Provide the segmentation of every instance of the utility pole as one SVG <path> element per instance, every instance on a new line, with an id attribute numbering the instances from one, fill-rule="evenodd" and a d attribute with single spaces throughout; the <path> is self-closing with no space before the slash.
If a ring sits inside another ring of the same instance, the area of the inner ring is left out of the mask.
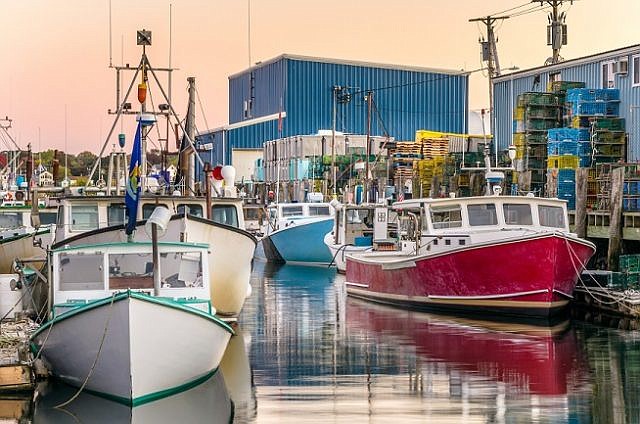
<path id="1" fill-rule="evenodd" d="M 364 198 L 367 203 L 369 203 L 369 175 L 370 169 L 369 160 L 371 153 L 371 117 L 372 111 L 373 91 L 369 90 L 366 95 L 365 99 L 367 103 L 367 126 L 366 143 L 367 143 L 365 151 L 366 156 L 365 163 L 365 167 L 364 190 L 365 195 Z"/>
<path id="2" fill-rule="evenodd" d="M 565 1 L 569 1 L 572 5 L 574 0 L 533 0 L 532 3 L 537 3 L 539 2 L 542 7 L 545 4 L 551 6 L 552 10 L 548 16 L 549 25 L 547 27 L 547 45 L 552 46 L 552 57 L 550 57 L 546 60 L 545 65 L 558 63 L 564 59 L 560 55 L 560 50 L 562 46 L 567 44 L 567 35 L 566 12 L 559 13 L 559 9 Z"/>
<path id="3" fill-rule="evenodd" d="M 489 100 L 490 124 L 489 133 L 492 134 L 493 128 L 493 121 L 494 117 L 493 108 L 493 91 L 492 80 L 501 74 L 497 50 L 496 44 L 497 40 L 494 31 L 494 24 L 498 21 L 508 19 L 510 16 L 488 16 L 484 17 L 470 19 L 469 22 L 481 22 L 485 25 L 487 33 L 486 39 L 482 36 L 479 40 L 482 50 L 482 60 L 487 64 L 489 88 Z"/>
<path id="4" fill-rule="evenodd" d="M 333 199 L 337 199 L 337 176 L 335 160 L 336 160 L 335 153 L 335 144 L 336 128 L 337 106 L 337 101 L 338 93 L 342 88 L 339 86 L 334 86 L 332 92 L 333 107 L 332 122 L 332 135 L 331 148 L 332 154 L 331 165 L 332 175 L 333 189 L 332 191 Z"/>

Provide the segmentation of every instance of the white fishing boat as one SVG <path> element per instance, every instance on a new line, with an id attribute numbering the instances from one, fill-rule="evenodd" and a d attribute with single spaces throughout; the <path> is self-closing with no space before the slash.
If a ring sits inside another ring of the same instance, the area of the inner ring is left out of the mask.
<path id="1" fill-rule="evenodd" d="M 67 383 L 129 405 L 139 405 L 184 391 L 207 380 L 216 372 L 233 330 L 215 315 L 210 301 L 209 270 L 206 264 L 209 246 L 195 243 L 157 243 L 155 253 L 153 243 L 131 242 L 61 247 L 50 253 L 53 301 L 50 320 L 31 337 L 32 350 L 39 352 L 54 376 Z"/>
<path id="2" fill-rule="evenodd" d="M 346 273 L 346 255 L 372 251 L 375 245 L 380 245 L 386 242 L 389 231 L 389 225 L 397 226 L 397 214 L 385 205 L 379 204 L 342 205 L 336 199 L 329 204 L 335 209 L 335 214 L 333 230 L 325 235 L 324 242 L 332 256 L 332 262 L 340 273 Z"/>
<path id="3" fill-rule="evenodd" d="M 201 197 L 161 196 L 140 196 L 140 206 L 137 229 L 133 234 L 133 241 L 149 241 L 149 236 L 141 229 L 156 206 L 166 207 L 173 215 L 162 241 L 185 241 L 210 244 L 212 250 L 208 262 L 212 302 L 219 315 L 234 317 L 239 314 L 246 299 L 251 292 L 250 280 L 251 264 L 257 242 L 254 236 L 245 231 L 241 199 L 228 197 L 212 199 L 210 219 L 203 218 L 207 207 L 205 199 Z M 86 244 L 120 242 L 126 241 L 125 226 L 125 208 L 124 199 L 120 196 L 69 196 L 57 199 L 59 206 L 58 224 L 53 248 Z"/>

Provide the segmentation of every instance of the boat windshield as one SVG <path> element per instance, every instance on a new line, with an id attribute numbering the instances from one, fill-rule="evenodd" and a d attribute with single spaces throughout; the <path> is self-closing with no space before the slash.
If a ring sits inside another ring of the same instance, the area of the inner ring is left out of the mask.
<path id="1" fill-rule="evenodd" d="M 188 215 L 190 215 L 198 217 L 203 217 L 203 209 L 201 205 L 195 204 L 178 204 L 177 208 L 176 209 L 178 214 L 184 214 L 186 209 Z"/>
<path id="2" fill-rule="evenodd" d="M 309 216 L 329 216 L 330 214 L 329 206 L 311 206 L 311 205 L 308 207 L 309 211 Z"/>
<path id="3" fill-rule="evenodd" d="M 0 228 L 5 229 L 12 229 L 17 228 L 22 226 L 21 218 L 21 214 L 15 212 L 7 213 L 0 213 Z"/>
<path id="4" fill-rule="evenodd" d="M 71 208 L 71 231 L 88 231 L 98 228 L 98 205 L 73 205 Z"/>
<path id="5" fill-rule="evenodd" d="M 538 205 L 538 212 L 541 226 L 550 227 L 561 228 L 565 228 L 565 223 L 564 212 L 562 207 L 543 205 Z"/>
<path id="6" fill-rule="evenodd" d="M 468 205 L 467 209 L 469 217 L 469 225 L 474 226 L 480 226 L 497 225 L 498 223 L 495 204 L 491 203 L 486 204 L 482 204 Z"/>
<path id="7" fill-rule="evenodd" d="M 103 254 L 84 254 L 80 255 L 74 254 L 70 255 L 64 254 L 59 254 L 59 289 L 62 291 L 104 290 Z"/>
<path id="8" fill-rule="evenodd" d="M 506 225 L 533 225 L 533 221 L 532 217 L 531 208 L 529 204 L 504 204 L 503 209 L 505 220 Z"/>
<path id="9" fill-rule="evenodd" d="M 283 207 L 282 210 L 282 216 L 285 217 L 295 216 L 299 216 L 303 215 L 303 209 L 302 205 L 298 205 L 300 206 L 291 206 Z"/>
<path id="10" fill-rule="evenodd" d="M 434 229 L 439 229 L 461 227 L 462 223 L 461 206 L 458 204 L 455 205 L 443 206 L 431 206 L 431 218 Z"/>
<path id="11" fill-rule="evenodd" d="M 151 253 L 126 253 L 122 254 L 109 254 L 109 290 L 132 289 L 153 289 L 153 259 Z M 160 261 L 161 288 L 199 287 L 203 287 L 202 275 L 201 254 L 197 252 L 190 253 L 173 252 L 161 254 Z"/>
<path id="12" fill-rule="evenodd" d="M 237 211 L 235 205 L 213 205 L 211 217 L 212 221 L 237 228 L 239 227 Z"/>

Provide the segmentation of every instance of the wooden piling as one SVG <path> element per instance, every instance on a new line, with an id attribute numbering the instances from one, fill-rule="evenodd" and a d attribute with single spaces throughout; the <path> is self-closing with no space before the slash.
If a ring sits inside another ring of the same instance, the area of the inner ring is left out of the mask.
<path id="1" fill-rule="evenodd" d="M 518 174 L 518 185 L 520 190 L 523 191 L 527 191 L 527 192 L 531 190 L 531 178 L 532 176 L 531 171 L 523 171 Z"/>
<path id="2" fill-rule="evenodd" d="M 587 194 L 588 168 L 578 168 L 576 171 L 576 208 L 575 231 L 578 237 L 582 238 L 586 238 L 587 234 Z"/>
<path id="3" fill-rule="evenodd" d="M 624 167 L 619 167 L 611 172 L 610 214 L 609 240 L 607 260 L 609 270 L 614 271 L 618 271 L 618 262 L 622 244 L 622 200 L 624 176 Z"/>
<path id="4" fill-rule="evenodd" d="M 551 198 L 558 198 L 558 176 L 556 171 L 555 173 L 553 169 L 548 171 L 547 176 L 546 197 Z"/>

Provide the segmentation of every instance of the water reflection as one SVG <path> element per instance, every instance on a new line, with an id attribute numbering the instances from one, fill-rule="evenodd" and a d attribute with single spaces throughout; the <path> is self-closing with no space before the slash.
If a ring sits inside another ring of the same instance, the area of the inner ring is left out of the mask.
<path id="1" fill-rule="evenodd" d="M 185 393 L 132 409 L 86 393 L 62 411 L 50 408 L 72 396 L 77 390 L 53 381 L 40 387 L 35 407 L 34 423 L 121 422 L 236 423 L 371 422 L 510 422 L 640 423 L 640 332 L 615 330 L 578 321 L 563 321 L 544 327 L 405 311 L 348 298 L 344 290 L 344 277 L 323 267 L 273 266 L 256 260 L 252 279 L 253 293 L 246 304 L 238 326 L 214 379 Z"/>
<path id="2" fill-rule="evenodd" d="M 182 423 L 229 423 L 233 418 L 233 407 L 225 386 L 223 375 L 219 372 L 204 383 L 185 392 L 133 408 L 83 391 L 73 402 L 62 408 L 54 408 L 69 399 L 77 392 L 76 388 L 52 379 L 39 385 L 35 402 L 34 423 L 106 423 L 114 424 L 125 423 Z"/>

